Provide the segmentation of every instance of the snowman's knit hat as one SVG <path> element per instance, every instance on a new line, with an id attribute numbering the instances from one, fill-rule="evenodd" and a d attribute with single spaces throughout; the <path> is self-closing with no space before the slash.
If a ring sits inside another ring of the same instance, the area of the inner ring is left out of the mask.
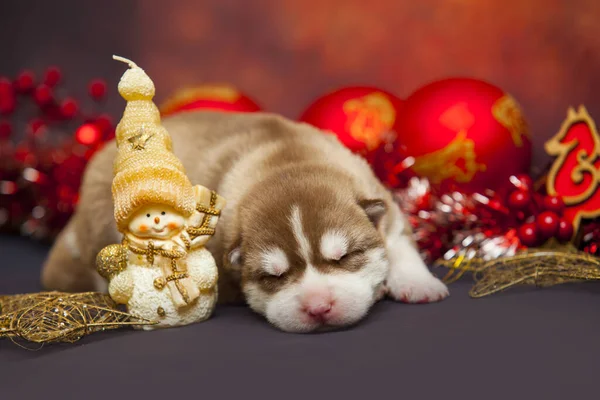
<path id="1" fill-rule="evenodd" d="M 130 67 L 123 75 L 118 85 L 118 91 L 127 102 L 122 118 L 116 128 L 116 142 L 118 150 L 114 164 L 112 190 L 114 206 L 114 214 L 119 230 L 123 231 L 127 226 L 129 218 L 140 206 L 152 203 L 169 205 L 185 217 L 191 215 L 195 208 L 194 196 L 192 186 L 179 159 L 173 154 L 171 138 L 167 131 L 161 124 L 160 113 L 153 101 L 155 90 L 153 82 L 144 71 L 131 61 L 114 55 L 114 59 L 128 63 Z"/>

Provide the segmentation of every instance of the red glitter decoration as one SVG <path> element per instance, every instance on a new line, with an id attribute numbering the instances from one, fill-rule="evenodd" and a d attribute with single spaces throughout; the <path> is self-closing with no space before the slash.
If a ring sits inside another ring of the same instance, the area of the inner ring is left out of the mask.
<path id="1" fill-rule="evenodd" d="M 0 121 L 0 232 L 19 233 L 39 239 L 53 239 L 68 221 L 77 203 L 82 174 L 89 159 L 104 143 L 115 134 L 111 117 L 99 109 L 87 110 L 85 106 L 81 110 L 79 100 L 68 96 L 65 88 L 59 88 L 63 73 L 56 66 L 46 68 L 42 82 L 36 86 L 34 72 L 29 70 L 21 72 L 14 83 L 5 78 L 0 78 L 0 114 L 5 115 Z M 66 94 L 62 101 L 55 101 L 54 93 Z M 18 109 L 15 93 L 19 94 Z"/>

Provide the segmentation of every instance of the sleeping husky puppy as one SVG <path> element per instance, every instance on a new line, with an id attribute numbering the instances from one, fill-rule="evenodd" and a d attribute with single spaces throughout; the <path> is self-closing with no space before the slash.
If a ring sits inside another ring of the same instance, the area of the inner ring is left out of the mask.
<path id="1" fill-rule="evenodd" d="M 306 124 L 296 123 L 279 116 L 263 113 L 241 114 L 195 111 L 182 113 L 162 119 L 173 140 L 174 151 L 183 163 L 192 184 L 200 184 L 216 191 L 227 201 L 214 237 L 206 244 L 219 264 L 219 297 L 221 303 L 243 301 L 277 327 L 285 331 L 304 332 L 348 326 L 362 319 L 374 303 L 384 295 L 408 303 L 438 302 L 449 294 L 445 285 L 432 275 L 422 260 L 411 237 L 411 230 L 402 212 L 362 158 L 349 151 L 336 138 Z M 116 147 L 113 140 L 95 155 L 85 171 L 77 210 L 54 244 L 42 272 L 42 283 L 48 289 L 68 291 L 106 290 L 106 285 L 96 272 L 94 265 L 96 255 L 105 245 L 121 242 L 115 223 L 111 194 L 112 170 Z"/>

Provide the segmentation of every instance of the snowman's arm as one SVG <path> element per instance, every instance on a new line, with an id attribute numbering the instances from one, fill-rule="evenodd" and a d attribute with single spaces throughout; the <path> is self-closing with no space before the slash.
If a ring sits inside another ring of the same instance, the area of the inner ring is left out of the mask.
<path id="1" fill-rule="evenodd" d="M 108 288 L 109 294 L 114 301 L 121 304 L 127 304 L 132 295 L 134 287 L 133 280 L 130 270 L 126 269 L 113 277 L 110 281 Z"/>
<path id="2" fill-rule="evenodd" d="M 187 222 L 186 232 L 190 238 L 190 249 L 199 248 L 205 245 L 215 233 L 216 226 L 221 215 L 221 211 L 225 205 L 225 199 L 213 191 L 200 185 L 195 185 L 194 190 L 196 205 L 196 209 Z"/>
<path id="3" fill-rule="evenodd" d="M 127 268 L 127 249 L 124 245 L 118 244 L 112 244 L 102 249 L 98 254 L 96 260 L 96 266 L 100 275 L 109 281 L 109 293 L 112 299 L 118 303 L 126 304 L 131 296 L 133 291 L 133 280 L 129 270 Z"/>
<path id="4" fill-rule="evenodd" d="M 216 285 L 218 278 L 218 270 L 214 259 L 210 253 L 204 249 L 202 253 L 192 258 L 188 264 L 188 273 L 194 282 L 200 290 L 210 290 Z"/>

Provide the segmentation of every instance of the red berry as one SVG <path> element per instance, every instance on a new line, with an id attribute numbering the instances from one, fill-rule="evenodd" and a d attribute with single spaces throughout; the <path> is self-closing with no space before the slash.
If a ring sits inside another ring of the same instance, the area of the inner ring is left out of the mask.
<path id="1" fill-rule="evenodd" d="M 559 224 L 559 217 L 553 212 L 549 211 L 545 211 L 538 215 L 536 221 L 539 231 L 545 239 L 555 236 L 558 230 Z"/>
<path id="2" fill-rule="evenodd" d="M 38 118 L 31 120 L 28 125 L 29 125 L 30 133 L 34 135 L 40 134 L 45 131 L 45 126 L 46 128 L 44 121 L 41 119 Z"/>
<path id="3" fill-rule="evenodd" d="M 53 94 L 51 89 L 48 85 L 44 84 L 40 84 L 35 90 L 34 95 L 34 99 L 39 106 L 42 106 L 47 104 L 52 100 Z"/>
<path id="4" fill-rule="evenodd" d="M 0 100 L 6 97 L 12 97 L 14 96 L 13 87 L 9 79 L 5 77 L 0 77 Z"/>
<path id="5" fill-rule="evenodd" d="M 533 247 L 537 245 L 539 241 L 538 234 L 538 226 L 534 223 L 526 223 L 520 226 L 518 231 L 518 235 L 520 240 L 523 245 L 529 247 Z"/>
<path id="6" fill-rule="evenodd" d="M 79 106 L 75 99 L 69 98 L 68 98 L 64 100 L 63 101 L 60 106 L 60 111 L 63 117 L 70 119 L 74 118 L 79 110 Z"/>
<path id="7" fill-rule="evenodd" d="M 16 90 L 22 93 L 27 92 L 33 89 L 34 84 L 35 76 L 33 72 L 29 70 L 23 70 L 17 77 L 15 81 L 15 86 Z"/>
<path id="8" fill-rule="evenodd" d="M 4 99 L 0 98 L 0 114 L 4 115 L 8 115 L 12 113 L 13 113 L 16 108 L 16 102 L 14 98 L 10 98 Z"/>
<path id="9" fill-rule="evenodd" d="M 47 86 L 52 87 L 56 86 L 59 82 L 61 80 L 62 76 L 61 70 L 57 67 L 55 66 L 51 66 L 46 70 L 44 78 L 44 82 Z"/>
<path id="10" fill-rule="evenodd" d="M 563 201 L 560 197 L 556 196 L 545 196 L 543 200 L 543 205 L 545 210 L 554 212 L 555 213 L 561 215 L 564 209 L 564 203 Z"/>
<path id="11" fill-rule="evenodd" d="M 12 84 L 8 79 L 4 77 L 0 77 L 0 114 L 4 114 L 6 115 L 10 114 L 15 110 L 16 106 L 16 101 Z"/>
<path id="12" fill-rule="evenodd" d="M 98 116 L 95 121 L 96 125 L 104 132 L 108 131 L 112 128 L 113 124 L 112 118 L 110 115 L 106 114 L 101 114 L 103 115 Z"/>
<path id="13" fill-rule="evenodd" d="M 528 175 L 524 174 L 520 174 L 518 175 L 514 175 L 509 178 L 511 183 L 516 187 L 519 189 L 528 191 L 533 189 L 533 182 L 532 178 Z"/>
<path id="14" fill-rule="evenodd" d="M 567 241 L 571 240 L 572 236 L 573 236 L 574 230 L 573 226 L 571 222 L 563 218 L 562 217 L 559 221 L 558 230 L 557 236 L 558 240 L 566 242 Z"/>
<path id="15" fill-rule="evenodd" d="M 96 100 L 99 100 L 103 98 L 106 94 L 107 90 L 107 86 L 106 82 L 100 79 L 95 79 L 90 82 L 89 87 L 89 93 L 92 98 Z"/>
<path id="16" fill-rule="evenodd" d="M 522 210 L 526 209 L 529 204 L 530 204 L 531 198 L 529 191 L 519 189 L 511 193 L 508 200 L 508 204 L 511 209 L 516 210 Z"/>
<path id="17" fill-rule="evenodd" d="M 12 126 L 9 121 L 4 120 L 0 120 L 0 140 L 9 139 L 12 133 Z"/>

